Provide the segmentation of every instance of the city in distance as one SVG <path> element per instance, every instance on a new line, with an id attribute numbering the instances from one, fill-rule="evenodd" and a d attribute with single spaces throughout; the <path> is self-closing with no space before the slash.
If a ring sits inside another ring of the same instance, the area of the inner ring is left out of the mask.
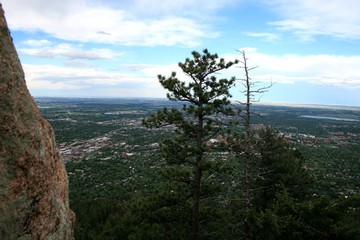
<path id="1" fill-rule="evenodd" d="M 124 234 L 123 240 L 131 229 L 128 222 L 136 202 L 158 192 L 163 183 L 161 173 L 166 167 L 159 148 L 162 141 L 173 137 L 174 129 L 171 125 L 164 128 L 148 129 L 142 125 L 142 120 L 165 107 L 181 109 L 184 103 L 172 102 L 165 99 L 101 98 L 35 98 L 41 113 L 51 124 L 55 131 L 56 139 L 65 163 L 69 178 L 70 204 L 77 216 L 77 224 L 75 228 L 76 239 L 87 239 L 91 236 L 98 236 L 98 239 L 106 239 L 104 232 L 111 233 L 118 238 Z M 314 197 L 325 195 L 335 199 L 355 199 L 360 193 L 360 147 L 360 111 L 359 107 L 309 106 L 298 105 L 294 106 L 255 104 L 252 107 L 253 115 L 251 127 L 255 132 L 270 126 L 291 145 L 302 152 L 304 158 L 303 169 L 317 181 L 314 187 Z M 215 136 L 208 142 L 216 144 L 221 138 Z M 227 156 L 227 152 L 220 152 L 218 156 L 220 160 Z M 140 214 L 150 214 L 149 210 L 138 210 Z M 131 226 L 141 223 L 136 220 Z M 120 228 L 127 225 L 126 229 Z M 320 211 L 326 211 L 325 207 Z"/>
<path id="2" fill-rule="evenodd" d="M 145 165 L 138 163 L 148 157 L 152 158 L 151 154 L 159 143 L 171 135 L 171 128 L 150 130 L 141 125 L 141 121 L 164 107 L 170 107 L 181 108 L 184 103 L 172 102 L 165 99 L 131 98 L 36 98 L 37 103 L 44 118 L 48 120 L 54 128 L 59 146 L 67 165 L 71 180 L 76 175 L 72 175 L 72 166 L 86 164 L 89 159 L 95 160 L 104 159 L 113 160 L 127 158 L 121 164 L 137 165 L 136 169 L 142 174 L 132 175 L 130 171 L 123 176 L 118 176 L 117 181 L 131 177 L 133 179 L 147 174 L 152 165 Z M 252 127 L 258 129 L 270 126 L 275 129 L 291 143 L 303 151 L 306 157 L 306 167 L 321 179 L 319 188 L 335 194 L 353 192 L 359 192 L 358 176 L 360 171 L 360 151 L 358 147 L 360 143 L 360 107 L 292 104 L 266 104 L 262 103 L 252 105 L 253 112 Z M 92 177 L 92 181 L 106 182 L 110 184 L 99 189 L 113 187 L 107 179 L 96 179 Z M 328 182 L 340 182 L 342 184 L 328 187 Z M 339 172 L 339 168 L 346 168 Z M 73 182 L 69 181 L 72 187 Z M 155 160 L 153 164 L 158 164 Z"/>

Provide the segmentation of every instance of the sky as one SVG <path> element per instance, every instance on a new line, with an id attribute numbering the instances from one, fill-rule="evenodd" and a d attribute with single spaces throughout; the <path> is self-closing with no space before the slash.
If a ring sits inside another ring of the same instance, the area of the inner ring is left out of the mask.
<path id="1" fill-rule="evenodd" d="M 187 80 L 177 64 L 191 57 L 192 50 L 200 52 L 205 48 L 228 61 L 241 58 L 240 49 L 245 51 L 248 66 L 255 67 L 250 73 L 251 79 L 259 87 L 273 84 L 269 91 L 258 97 L 265 103 L 290 103 L 344 105 L 360 106 L 360 0 L 53 0 L 1 0 L 12 36 L 24 69 L 27 85 L 32 95 L 36 97 L 132 97 L 165 98 L 167 94 L 158 81 L 157 74 L 168 76 L 174 70 L 182 80 Z M 231 91 L 234 100 L 243 100 L 241 79 L 245 78 L 243 69 L 238 65 L 221 73 L 220 78 L 235 76 L 239 81 Z"/>

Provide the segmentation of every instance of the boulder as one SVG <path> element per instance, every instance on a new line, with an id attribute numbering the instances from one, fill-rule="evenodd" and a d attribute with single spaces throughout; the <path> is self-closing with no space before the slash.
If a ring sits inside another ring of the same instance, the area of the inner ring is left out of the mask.
<path id="1" fill-rule="evenodd" d="M 51 125 L 43 119 L 35 102 L 27 88 L 23 70 L 15 48 L 4 16 L 4 12 L 0 2 L 0 239 L 22 239 L 52 239 L 56 240 L 67 239 L 73 239 L 73 230 L 75 215 L 69 208 L 68 191 L 68 180 L 63 161 L 59 152 Z"/>

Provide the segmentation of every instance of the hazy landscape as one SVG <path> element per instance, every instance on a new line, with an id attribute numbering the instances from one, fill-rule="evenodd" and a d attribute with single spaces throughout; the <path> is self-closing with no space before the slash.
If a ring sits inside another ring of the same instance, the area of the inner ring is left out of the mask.
<path id="1" fill-rule="evenodd" d="M 36 98 L 37 102 L 43 115 L 53 126 L 60 149 L 65 162 L 70 184 L 70 202 L 78 216 L 77 238 L 86 239 L 93 230 L 98 235 L 113 210 L 101 213 L 102 220 L 96 220 L 100 215 L 91 212 L 94 205 L 101 206 L 98 201 L 110 202 L 113 207 L 117 204 L 122 205 L 134 198 L 140 198 L 157 191 L 162 181 L 159 176 L 161 170 L 165 165 L 160 153 L 159 144 L 163 140 L 172 136 L 174 129 L 170 126 L 164 129 L 147 129 L 141 123 L 142 119 L 165 107 L 181 108 L 181 104 L 159 99 L 92 99 L 70 98 Z M 354 107 L 296 106 L 288 106 L 254 105 L 252 110 L 258 114 L 253 117 L 252 129 L 260 129 L 269 124 L 274 128 L 291 144 L 296 148 L 300 149 L 305 159 L 303 167 L 316 181 L 313 194 L 320 196 L 325 195 L 335 198 L 346 198 L 358 195 L 360 191 L 360 123 L 360 108 Z M 117 220 L 121 222 L 121 216 Z"/>
<path id="2" fill-rule="evenodd" d="M 232 0 L 148 0 L 126 1 L 88 0 L 64 1 L 32 0 L 0 0 L 0 172 L 0 239 L 113 240 L 314 240 L 360 240 L 360 33 L 360 0 L 266 0 L 254 1 Z"/>

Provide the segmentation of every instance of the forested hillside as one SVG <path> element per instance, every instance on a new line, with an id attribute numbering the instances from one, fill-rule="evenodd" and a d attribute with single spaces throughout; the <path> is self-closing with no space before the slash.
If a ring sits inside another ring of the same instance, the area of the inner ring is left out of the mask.
<path id="1" fill-rule="evenodd" d="M 360 239 L 360 149 L 360 111 L 356 108 L 341 108 L 269 106 L 254 104 L 252 94 L 272 89 L 258 87 L 252 84 L 244 52 L 241 61 L 228 62 L 205 50 L 201 53 L 193 52 L 191 57 L 178 65 L 191 79 L 184 82 L 174 73 L 169 76 L 159 76 L 160 84 L 169 91 L 168 98 L 172 101 L 140 99 L 36 99 L 43 115 L 54 127 L 69 176 L 70 184 L 70 203 L 77 216 L 76 239 Z M 234 78 L 218 79 L 219 73 L 239 63 L 246 72 L 243 82 L 239 83 Z M 244 103 L 232 103 L 229 89 L 244 86 L 247 99 Z"/>

